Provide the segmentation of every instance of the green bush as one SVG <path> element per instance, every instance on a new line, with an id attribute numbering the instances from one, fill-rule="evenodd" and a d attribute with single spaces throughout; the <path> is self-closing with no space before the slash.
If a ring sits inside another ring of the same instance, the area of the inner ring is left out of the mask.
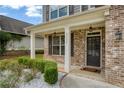
<path id="1" fill-rule="evenodd" d="M 27 57 L 21 57 L 19 58 L 18 59 L 18 63 L 24 65 L 29 68 L 31 68 L 35 65 L 33 64 L 35 60 L 33 59 L 31 59 Z"/>
<path id="2" fill-rule="evenodd" d="M 58 79 L 58 75 L 57 64 L 54 62 L 48 62 L 48 60 L 45 64 L 44 75 L 44 79 L 47 83 L 51 84 L 55 84 L 56 83 Z"/>
<path id="3" fill-rule="evenodd" d="M 6 66 L 10 63 L 7 61 L 1 61 L 0 64 L 0 70 L 4 70 L 8 67 Z"/>
<path id="4" fill-rule="evenodd" d="M 44 73 L 44 71 L 45 64 L 44 60 L 36 60 L 35 63 L 35 67 L 40 71 L 42 72 L 40 73 Z"/>
<path id="5" fill-rule="evenodd" d="M 14 72 L 19 76 L 20 76 L 23 68 L 20 64 L 19 66 L 19 63 L 16 61 L 12 61 L 14 62 L 9 62 L 6 67 L 6 69 L 10 70 Z"/>
<path id="6" fill-rule="evenodd" d="M 27 64 L 29 68 L 35 68 L 36 60 L 34 59 L 29 59 L 28 62 L 28 64 Z"/>
<path id="7" fill-rule="evenodd" d="M 29 58 L 25 57 L 19 57 L 18 60 L 19 64 L 27 65 L 29 60 Z"/>

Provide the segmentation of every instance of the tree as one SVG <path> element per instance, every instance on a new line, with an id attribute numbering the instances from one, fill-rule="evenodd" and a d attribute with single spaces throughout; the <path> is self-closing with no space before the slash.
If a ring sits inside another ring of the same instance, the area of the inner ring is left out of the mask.
<path id="1" fill-rule="evenodd" d="M 6 32 L 0 31 L 0 56 L 1 56 L 5 53 L 7 45 L 7 44 L 11 39 L 12 38 L 10 33 Z"/>
<path id="2" fill-rule="evenodd" d="M 0 56 L 2 56 L 6 51 L 6 49 L 8 42 L 12 41 L 12 43 L 15 41 L 21 41 L 21 40 L 24 36 L 23 35 L 13 34 L 8 32 L 0 31 Z"/>

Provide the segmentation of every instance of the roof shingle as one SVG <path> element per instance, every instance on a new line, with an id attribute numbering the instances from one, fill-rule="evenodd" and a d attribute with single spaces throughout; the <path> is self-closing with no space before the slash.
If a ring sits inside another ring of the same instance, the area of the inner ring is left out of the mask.
<path id="1" fill-rule="evenodd" d="M 0 26 L 1 30 L 7 31 L 7 32 L 19 34 L 24 35 L 26 35 L 25 32 L 24 28 L 30 26 L 34 25 L 32 24 L 18 20 L 17 20 L 13 18 L 8 17 L 6 16 L 0 15 Z"/>

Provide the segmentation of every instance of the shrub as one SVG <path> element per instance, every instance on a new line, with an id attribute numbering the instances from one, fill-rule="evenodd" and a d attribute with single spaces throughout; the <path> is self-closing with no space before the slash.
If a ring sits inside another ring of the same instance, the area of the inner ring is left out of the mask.
<path id="1" fill-rule="evenodd" d="M 58 75 L 57 64 L 54 62 L 48 62 L 48 60 L 45 64 L 45 68 L 44 71 L 45 69 L 44 74 L 44 79 L 47 83 L 51 84 L 55 84 L 56 83 L 58 79 Z"/>
<path id="2" fill-rule="evenodd" d="M 45 64 L 44 60 L 36 60 L 35 65 L 36 68 L 40 71 L 42 72 L 40 73 L 44 73 L 44 71 Z"/>
<path id="3" fill-rule="evenodd" d="M 35 68 L 35 64 L 36 60 L 34 59 L 29 59 L 28 62 L 28 64 L 27 64 L 29 68 Z"/>
<path id="4" fill-rule="evenodd" d="M 25 57 L 19 57 L 18 60 L 19 64 L 27 65 L 29 60 L 29 58 Z"/>
<path id="5" fill-rule="evenodd" d="M 5 70 L 6 69 L 9 62 L 7 61 L 1 61 L 0 64 L 0 70 Z"/>
<path id="6" fill-rule="evenodd" d="M 21 57 L 18 59 L 18 63 L 24 65 L 29 68 L 33 68 L 31 67 L 35 64 L 33 64 L 35 60 L 33 59 L 31 59 L 27 57 Z"/>
<path id="7" fill-rule="evenodd" d="M 20 66 L 18 62 L 16 62 L 12 61 L 14 62 L 9 62 L 6 67 L 6 69 L 8 69 L 14 72 L 19 76 L 21 75 L 21 72 L 23 68 L 21 65 Z"/>

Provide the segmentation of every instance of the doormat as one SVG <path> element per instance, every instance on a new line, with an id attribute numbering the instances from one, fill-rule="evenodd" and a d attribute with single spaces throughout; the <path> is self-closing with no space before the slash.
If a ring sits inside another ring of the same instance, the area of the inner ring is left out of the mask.
<path id="1" fill-rule="evenodd" d="M 102 71 L 98 69 L 85 67 L 86 68 L 82 68 L 79 70 L 86 70 L 87 71 L 100 73 Z"/>

